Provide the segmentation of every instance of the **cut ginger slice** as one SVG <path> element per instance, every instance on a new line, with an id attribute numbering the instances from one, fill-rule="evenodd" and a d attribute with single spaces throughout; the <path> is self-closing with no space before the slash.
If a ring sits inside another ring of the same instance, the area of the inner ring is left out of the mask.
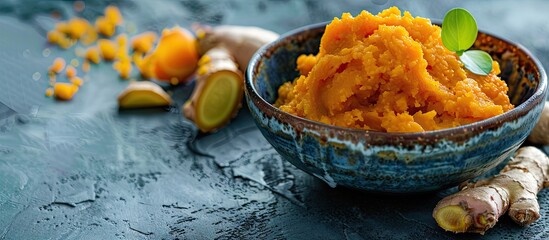
<path id="1" fill-rule="evenodd" d="M 203 90 L 202 95 L 198 100 L 196 106 L 196 123 L 200 129 L 206 132 L 224 125 L 231 119 L 234 109 L 236 109 L 238 104 L 240 104 L 242 93 L 242 80 L 240 76 L 230 71 L 221 71 L 213 74 L 206 80 Z"/>
<path id="2" fill-rule="evenodd" d="M 119 107 L 122 108 L 143 108 L 158 107 L 167 106 L 172 104 L 172 100 L 170 96 L 158 85 L 152 82 L 146 81 L 142 81 L 140 82 L 133 82 L 119 95 L 118 99 Z"/>
<path id="3" fill-rule="evenodd" d="M 202 56 L 198 64 L 197 77 L 196 84 L 191 97 L 185 104 L 183 108 L 183 112 L 186 117 L 195 123 L 198 128 L 203 132 L 212 132 L 222 127 L 230 121 L 236 114 L 241 106 L 241 101 L 243 94 L 243 76 L 233 58 L 225 47 L 220 46 L 211 49 Z"/>

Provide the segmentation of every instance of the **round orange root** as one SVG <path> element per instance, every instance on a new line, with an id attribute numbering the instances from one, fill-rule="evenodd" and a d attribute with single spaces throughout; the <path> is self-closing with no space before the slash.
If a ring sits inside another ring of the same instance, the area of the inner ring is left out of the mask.
<path id="1" fill-rule="evenodd" d="M 160 39 L 158 45 L 152 54 L 154 55 L 152 66 L 154 75 L 158 80 L 169 81 L 176 77 L 180 83 L 184 83 L 190 81 L 190 77 L 196 69 L 198 60 L 198 53 L 196 47 L 196 42 L 194 36 L 184 28 L 176 27 L 174 28 L 164 30 Z"/>

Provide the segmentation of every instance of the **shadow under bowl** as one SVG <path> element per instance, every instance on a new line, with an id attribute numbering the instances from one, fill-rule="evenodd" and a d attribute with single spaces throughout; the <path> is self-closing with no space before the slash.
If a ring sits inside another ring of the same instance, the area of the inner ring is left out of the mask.
<path id="1" fill-rule="evenodd" d="M 296 58 L 302 54 L 317 54 L 326 23 L 320 23 L 298 29 L 284 35 L 276 41 L 260 49 L 253 57 L 247 70 L 245 91 L 247 104 L 256 124 L 266 139 L 283 158 L 302 170 L 323 180 L 333 187 L 339 185 L 364 190 L 391 193 L 414 193 L 431 191 L 453 186 L 487 172 L 510 157 L 519 147 L 530 133 L 538 119 L 545 103 L 547 88 L 547 77 L 541 64 L 528 50 L 517 44 L 480 31 L 474 48 L 488 51 L 500 64 L 502 72 L 500 76 L 506 81 L 509 88 L 508 94 L 515 108 L 501 115 L 470 124 L 448 129 L 414 133 L 389 133 L 345 128 L 320 123 L 289 114 L 280 110 L 272 105 L 277 98 L 277 90 L 285 82 L 293 80 L 300 75 L 296 68 Z"/>

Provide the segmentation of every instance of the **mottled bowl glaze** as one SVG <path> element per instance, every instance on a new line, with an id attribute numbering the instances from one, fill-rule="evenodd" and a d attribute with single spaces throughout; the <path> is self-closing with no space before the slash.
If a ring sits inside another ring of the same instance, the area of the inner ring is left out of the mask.
<path id="1" fill-rule="evenodd" d="M 245 90 L 247 102 L 251 113 L 261 132 L 283 158 L 304 171 L 323 180 L 333 188 L 338 185 L 365 190 L 392 193 L 410 193 L 431 191 L 455 185 L 461 182 L 478 176 L 493 168 L 511 156 L 525 140 L 539 118 L 547 92 L 547 79 L 545 71 L 539 61 L 522 46 L 492 35 L 480 32 L 475 47 L 487 51 L 501 64 L 502 78 L 506 80 L 509 87 L 509 95 L 516 108 L 504 114 L 485 120 L 455 128 L 417 133 L 388 133 L 336 127 L 294 116 L 280 110 L 272 105 L 276 100 L 278 87 L 285 82 L 294 80 L 298 75 L 295 61 L 300 54 L 316 54 L 326 23 L 321 23 L 301 28 L 284 35 L 278 40 L 262 48 L 255 54 L 248 67 Z"/>

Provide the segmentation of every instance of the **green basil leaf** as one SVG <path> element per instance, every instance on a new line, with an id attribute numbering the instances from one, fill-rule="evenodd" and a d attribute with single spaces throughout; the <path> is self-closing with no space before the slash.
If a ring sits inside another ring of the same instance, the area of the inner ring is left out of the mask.
<path id="1" fill-rule="evenodd" d="M 493 60 L 489 54 L 483 51 L 479 50 L 468 50 L 463 53 L 460 57 L 460 59 L 464 65 L 467 69 L 475 74 L 480 75 L 488 75 L 492 70 L 492 64 Z"/>
<path id="2" fill-rule="evenodd" d="M 477 37 L 478 31 L 477 25 L 475 20 L 473 16 L 466 10 L 462 8 L 454 8 L 447 12 L 444 18 L 442 25 L 442 31 L 441 35 L 444 46 L 448 49 L 459 54 L 460 53 L 470 48 L 474 43 Z"/>

